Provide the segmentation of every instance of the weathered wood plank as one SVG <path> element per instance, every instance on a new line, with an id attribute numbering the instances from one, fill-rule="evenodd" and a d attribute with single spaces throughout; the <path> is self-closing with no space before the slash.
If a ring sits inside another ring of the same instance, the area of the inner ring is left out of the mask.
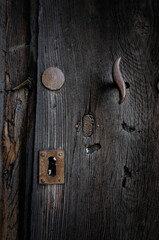
<path id="1" fill-rule="evenodd" d="M 29 13 L 28 3 L 24 1 L 18 0 L 16 1 L 7 1 L 5 15 L 6 13 L 5 42 L 6 40 L 5 57 L 5 66 L 2 70 L 5 75 L 5 86 L 4 109 L 2 140 L 3 177 L 2 182 L 2 239 L 6 240 L 19 239 L 19 227 L 21 215 L 23 215 L 23 210 L 24 200 L 23 196 L 24 188 L 24 176 L 25 156 L 26 152 L 25 147 L 27 131 L 26 131 L 28 102 L 29 94 L 29 88 L 23 88 L 13 92 L 12 89 L 28 78 L 28 63 L 30 51 L 29 50 L 29 44 L 30 40 L 28 11 Z"/>
<path id="2" fill-rule="evenodd" d="M 159 234 L 158 225 L 159 215 L 157 210 L 159 201 L 158 184 L 159 174 L 158 169 L 159 159 L 158 144 L 159 137 L 158 133 L 159 121 L 158 94 L 156 90 L 156 84 L 159 77 L 159 50 L 158 41 L 159 37 L 158 28 L 159 24 L 158 13 L 159 5 L 157 1 L 105 1 L 46 1 L 40 0 L 39 19 L 38 58 L 38 81 L 35 140 L 33 182 L 31 212 L 31 232 L 30 239 L 86 239 L 106 239 L 115 240 L 140 239 L 157 240 Z M 66 154 L 65 171 L 65 186 L 38 186 L 38 151 L 42 149 L 55 149 L 60 147 L 64 148 Z M 49 66 L 57 66 L 64 72 L 66 80 L 64 87 L 59 92 L 52 92 L 44 88 L 41 83 L 41 74 Z M 114 88 L 112 76 L 112 66 L 118 56 L 122 56 L 121 69 L 124 77 L 131 87 L 127 91 L 127 97 L 125 103 L 118 105 L 118 91 Z M 85 114 L 92 114 L 95 119 L 95 128 L 91 137 L 84 137 L 82 130 L 82 121 Z M 93 147 L 100 143 L 101 148 L 88 154 L 86 150 L 88 145 Z"/>
<path id="3" fill-rule="evenodd" d="M 89 0 L 85 1 L 41 0 L 38 13 L 38 1 L 31 1 L 29 15 L 29 5 L 23 1 L 18 0 L 13 2 L 7 0 L 6 37 L 4 33 L 4 22 L 0 22 L 0 33 L 4 36 L 0 41 L 0 47 L 6 55 L 0 54 L 1 65 L 0 80 L 0 114 L 3 108 L 3 94 L 5 94 L 4 103 L 4 121 L 2 150 L 3 162 L 3 194 L 2 198 L 3 212 L 2 239 L 24 239 L 37 239 L 72 240 L 76 239 L 93 240 L 102 239 L 117 240 L 158 240 L 159 232 L 158 226 L 159 218 L 158 208 L 159 198 L 158 184 L 159 178 L 159 153 L 158 149 L 159 135 L 159 116 L 158 93 L 156 89 L 156 85 L 159 78 L 159 47 L 158 43 L 159 35 L 159 20 L 158 16 L 159 4 L 156 0 L 144 1 L 103 1 Z M 38 151 L 44 149 L 56 149 L 60 147 L 65 150 L 65 185 L 38 186 Z M 45 89 L 41 82 L 41 74 L 49 66 L 57 66 L 64 72 L 66 81 L 61 90 L 54 92 Z M 122 56 L 121 69 L 123 75 L 129 86 L 126 99 L 122 106 L 118 105 L 119 94 L 113 83 L 112 74 L 112 66 L 118 56 Z M 15 92 L 10 91 L 29 76 L 33 77 L 33 85 L 31 91 L 25 88 Z M 37 37 L 38 33 L 37 18 L 39 14 L 37 103 L 36 115 L 35 144 L 34 148 L 34 135 L 37 59 Z M 5 14 L 5 1 L 0 7 L 1 17 Z M 4 78 L 6 87 L 3 92 Z M 1 113 L 0 128 L 2 125 L 2 115 Z"/>
<path id="4" fill-rule="evenodd" d="M 31 212 L 31 226 L 30 239 L 86 239 L 106 239 L 115 240 L 140 239 L 157 240 L 159 235 L 158 224 L 159 219 L 158 206 L 159 199 L 158 184 L 159 175 L 158 168 L 159 160 L 158 143 L 159 137 L 158 133 L 159 121 L 158 94 L 156 88 L 156 84 L 159 77 L 159 51 L 158 41 L 159 37 L 158 28 L 159 24 L 158 13 L 159 5 L 157 1 L 108 1 L 104 4 L 104 1 L 49 1 L 40 0 L 39 19 L 38 60 L 38 79 L 37 102 L 34 158 Z M 65 168 L 65 186 L 38 186 L 38 151 L 44 149 L 55 149 L 60 147 L 64 148 L 66 157 Z M 64 87 L 59 92 L 52 92 L 44 88 L 41 83 L 41 74 L 49 66 L 57 66 L 64 72 L 66 80 Z M 124 77 L 131 87 L 127 91 L 126 101 L 122 105 L 118 105 L 119 95 L 113 84 L 112 73 L 112 66 L 118 56 L 122 56 L 121 68 Z M 94 133 L 89 137 L 84 137 L 82 130 L 82 121 L 85 114 L 92 114 L 95 119 Z M 87 154 L 87 145 L 94 147 L 94 143 L 102 146 Z"/>
<path id="5" fill-rule="evenodd" d="M 6 19 L 5 15 L 6 11 L 6 2 L 2 0 L 0 2 L 0 14 L 1 18 L 0 25 L 0 62 L 0 132 L 2 132 L 3 126 L 3 108 L 4 90 L 4 80 L 5 76 L 4 72 L 5 64 L 5 27 L 6 29 L 5 23 Z M 1 211 L 2 191 L 2 150 L 0 146 L 0 234 L 1 236 L 1 232 L 2 216 Z M 0 140 L 0 145 L 1 143 L 1 138 Z"/>
<path id="6" fill-rule="evenodd" d="M 38 11 L 39 5 L 38 0 L 31 0 L 30 2 L 29 9 L 30 31 L 30 55 L 28 61 L 28 72 L 32 79 L 32 87 L 28 101 L 27 120 L 27 126 L 26 130 L 27 134 L 26 139 L 26 146 L 25 165 L 25 169 L 23 190 L 24 194 L 24 208 L 20 210 L 24 213 L 21 217 L 20 234 L 20 239 L 27 240 L 29 239 L 30 232 L 29 231 L 31 222 L 30 221 L 30 211 L 32 186 L 33 170 L 34 148 L 34 138 L 35 128 L 36 106 L 36 99 L 37 77 L 37 49 L 38 27 Z"/>

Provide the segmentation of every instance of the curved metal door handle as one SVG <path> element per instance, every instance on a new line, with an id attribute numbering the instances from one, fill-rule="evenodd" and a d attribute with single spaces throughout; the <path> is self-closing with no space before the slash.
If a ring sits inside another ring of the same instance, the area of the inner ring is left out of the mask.
<path id="1" fill-rule="evenodd" d="M 121 98 L 119 102 L 119 104 L 123 103 L 125 99 L 126 95 L 126 85 L 121 73 L 120 69 L 120 65 L 121 57 L 117 58 L 117 59 L 114 64 L 113 70 L 113 74 L 114 80 L 118 87 L 120 92 Z"/>

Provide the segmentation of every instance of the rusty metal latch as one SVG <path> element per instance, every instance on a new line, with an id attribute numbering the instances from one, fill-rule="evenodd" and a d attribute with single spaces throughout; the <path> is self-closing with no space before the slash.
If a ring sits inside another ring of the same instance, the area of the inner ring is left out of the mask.
<path id="1" fill-rule="evenodd" d="M 120 65 L 121 57 L 117 58 L 117 59 L 114 64 L 113 70 L 113 74 L 114 80 L 116 83 L 118 87 L 120 92 L 121 98 L 119 102 L 121 104 L 123 103 L 126 97 L 126 85 L 121 73 L 120 69 Z"/>

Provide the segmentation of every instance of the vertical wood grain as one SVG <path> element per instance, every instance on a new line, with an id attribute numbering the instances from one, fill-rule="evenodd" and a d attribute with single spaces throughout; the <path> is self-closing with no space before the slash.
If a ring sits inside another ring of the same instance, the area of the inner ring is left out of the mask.
<path id="1" fill-rule="evenodd" d="M 27 126 L 28 106 L 30 96 L 31 96 L 29 88 L 25 87 L 16 91 L 12 91 L 13 88 L 17 86 L 29 77 L 30 34 L 29 25 L 29 5 L 24 1 L 6 1 L 5 22 L 5 65 L 1 70 L 5 77 L 0 81 L 4 81 L 5 86 L 4 95 L 3 126 L 2 137 L 2 158 L 3 162 L 2 185 L 2 234 L 1 239 L 10 240 L 19 239 L 19 230 L 21 226 L 24 207 L 24 193 L 26 149 L 26 140 L 29 129 Z"/>
<path id="2" fill-rule="evenodd" d="M 0 11 L 2 18 L 0 25 L 0 32 L 2 36 L 0 43 L 0 111 L 0 129 L 3 124 L 2 139 L 2 239 L 47 240 L 141 240 L 158 240 L 159 236 L 159 147 L 159 94 L 156 87 L 159 77 L 159 19 L 158 15 L 159 3 L 154 0 L 142 1 L 132 0 L 111 1 L 93 0 L 35 0 L 28 2 L 19 0 L 13 1 L 5 1 L 1 1 Z M 65 185 L 38 185 L 38 161 L 39 150 L 57 149 L 61 147 L 65 152 Z M 42 86 L 41 79 L 43 71 L 49 67 L 59 67 L 65 75 L 65 84 L 59 91 L 51 91 Z M 119 105 L 119 93 L 113 81 L 112 72 L 114 61 L 122 56 L 121 71 L 128 87 L 126 99 L 123 104 Z M 24 81 L 28 76 L 32 78 L 32 88 L 23 88 L 15 92 L 11 90 Z"/>
<path id="3" fill-rule="evenodd" d="M 157 1 L 97 1 L 93 0 L 81 1 L 46 1 L 40 0 L 39 16 L 37 102 L 35 139 L 31 212 L 31 232 L 30 239 L 77 239 L 101 239 L 117 240 L 138 239 L 158 240 L 158 224 L 159 215 L 157 211 L 159 202 L 158 183 L 159 174 L 158 169 L 158 127 L 159 123 L 158 94 L 156 88 L 156 83 L 159 78 L 158 49 L 158 41 L 159 35 L 158 30 L 159 20 L 157 14 L 159 7 Z M 38 151 L 44 149 L 55 149 L 61 147 L 65 150 L 65 186 L 38 186 Z M 64 72 L 66 80 L 65 84 L 61 90 L 56 92 L 49 91 L 42 86 L 41 81 L 42 72 L 49 66 L 57 66 Z M 122 56 L 121 69 L 124 78 L 128 83 L 127 96 L 125 101 L 120 107 L 118 103 L 120 94 L 113 83 L 112 74 L 112 66 L 118 56 Z M 85 137 L 82 131 L 83 120 L 85 115 L 94 116 L 95 122 L 93 133 L 90 137 Z M 87 153 L 88 147 L 96 150 Z"/>
<path id="4" fill-rule="evenodd" d="M 38 0 L 31 0 L 29 4 L 29 10 L 30 44 L 30 52 L 28 62 L 28 72 L 32 79 L 32 86 L 29 97 L 28 102 L 27 117 L 26 134 L 27 132 L 26 139 L 26 149 L 24 171 L 23 182 L 24 184 L 22 188 L 23 188 L 24 200 L 24 204 L 21 210 L 22 212 L 20 220 L 21 220 L 20 229 L 19 228 L 20 235 L 20 239 L 27 240 L 29 239 L 30 231 L 29 232 L 31 221 L 30 223 L 30 218 L 31 212 L 30 214 L 31 200 L 32 184 L 33 174 L 33 170 L 34 148 L 34 139 L 35 129 L 36 107 L 36 99 L 37 77 L 37 51 L 38 43 L 37 45 L 38 31 Z"/>
<path id="5" fill-rule="evenodd" d="M 0 132 L 2 132 L 3 126 L 3 109 L 4 91 L 4 80 L 5 76 L 4 72 L 5 64 L 5 32 L 6 24 L 5 26 L 6 20 L 5 16 L 6 10 L 6 2 L 2 0 L 1 2 L 0 0 L 0 13 L 1 17 L 0 26 L 0 63 Z M 2 216 L 1 211 L 2 207 L 1 202 L 2 204 L 2 150 L 0 146 L 0 234 L 1 236 Z M 1 139 L 0 142 L 1 144 Z"/>

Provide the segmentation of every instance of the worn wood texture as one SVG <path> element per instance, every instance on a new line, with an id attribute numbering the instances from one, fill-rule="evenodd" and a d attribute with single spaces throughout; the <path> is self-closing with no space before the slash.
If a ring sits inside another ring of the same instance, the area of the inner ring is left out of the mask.
<path id="1" fill-rule="evenodd" d="M 2 240 L 22 239 L 27 240 L 106 240 L 159 240 L 159 147 L 159 94 L 157 90 L 157 83 L 159 79 L 159 2 L 155 0 L 142 1 L 134 0 L 111 0 L 106 1 L 102 0 L 33 0 L 29 2 L 23 0 L 5 1 L 0 0 L 0 12 L 2 20 L 0 24 L 0 83 L 0 130 L 3 125 L 2 138 L 2 183 Z M 40 150 L 57 149 L 61 147 L 65 152 L 65 185 L 38 185 L 39 160 L 38 156 Z M 43 86 L 41 81 L 42 74 L 47 67 L 59 67 L 65 75 L 65 83 L 59 91 L 50 91 Z M 118 104 L 119 92 L 113 81 L 112 72 L 114 62 L 119 56 L 123 57 L 120 64 L 122 75 L 126 82 L 127 90 L 127 95 L 123 105 Z M 32 88 L 24 87 L 16 91 L 11 91 L 29 77 L 32 79 Z M 38 72 L 38 82 L 36 82 Z"/>
<path id="2" fill-rule="evenodd" d="M 31 142 L 34 140 L 33 136 L 31 137 L 32 141 L 28 140 L 31 135 L 31 123 L 34 122 L 34 114 L 32 112 L 35 106 L 35 97 L 36 91 L 34 88 L 34 79 L 32 79 L 33 84 L 33 89 L 31 89 L 31 85 L 20 87 L 13 89 L 30 77 L 36 76 L 32 73 L 35 68 L 32 60 L 33 56 L 32 47 L 30 47 L 31 38 L 30 33 L 29 4 L 25 1 L 18 0 L 14 1 L 2 1 L 6 7 L 4 11 L 5 21 L 5 32 L 4 36 L 5 48 L 3 47 L 5 63 L 1 70 L 4 76 L 1 80 L 5 85 L 4 96 L 4 109 L 2 114 L 3 118 L 2 145 L 2 159 L 3 163 L 2 184 L 2 234 L 1 239 L 7 240 L 24 239 L 23 235 L 20 236 L 20 232 L 23 228 L 25 203 L 27 202 L 25 195 L 27 188 L 25 188 L 27 177 L 26 171 L 27 167 L 26 161 L 28 161 L 32 148 Z M 27 155 L 27 147 L 30 141 L 29 153 Z M 31 171 L 31 167 L 30 165 L 29 171 Z M 30 71 L 30 64 L 32 69 Z M 27 183 L 29 186 L 29 181 Z"/>
<path id="3" fill-rule="evenodd" d="M 158 148 L 159 138 L 159 99 L 156 85 L 159 78 L 159 20 L 158 16 L 159 2 L 154 0 L 144 1 L 131 0 L 111 1 L 82 0 L 72 1 L 40 0 L 39 11 L 38 64 L 37 103 L 32 191 L 31 197 L 30 228 L 30 239 L 79 240 L 77 239 L 92 240 L 104 239 L 115 240 L 157 240 L 159 236 L 159 152 Z M 65 185 L 38 186 L 38 151 L 45 149 L 55 149 L 60 147 L 65 150 Z M 65 74 L 65 83 L 62 89 L 56 92 L 45 89 L 41 82 L 41 75 L 45 69 L 52 66 L 59 67 Z M 126 100 L 122 105 L 118 105 L 119 93 L 113 84 L 112 69 L 114 62 L 121 55 L 121 70 L 128 87 Z M 85 137 L 82 128 L 84 116 L 89 114 L 94 117 L 94 126 L 88 126 L 88 130 L 93 129 L 89 137 Z"/>
<path id="4" fill-rule="evenodd" d="M 5 15 L 6 9 L 6 5 L 5 1 L 1 0 L 0 3 L 0 14 L 1 18 L 0 25 L 0 132 L 2 132 L 3 126 L 3 109 L 4 91 L 4 78 L 5 74 L 4 70 L 5 66 L 5 47 L 6 43 L 5 38 L 5 30 L 6 26 L 5 24 L 6 20 Z M 1 215 L 2 204 L 1 206 L 2 200 L 2 150 L 0 146 L 0 235 L 1 235 L 2 213 Z M 1 142 L 1 137 L 0 139 L 0 144 Z"/>
<path id="5" fill-rule="evenodd" d="M 29 10 L 30 34 L 30 52 L 28 62 L 28 69 L 29 75 L 32 79 L 32 86 L 29 97 L 27 115 L 27 123 L 26 130 L 27 134 L 26 139 L 26 147 L 25 162 L 24 177 L 23 175 L 24 181 L 23 191 L 24 195 L 24 203 L 20 219 L 20 228 L 19 235 L 20 235 L 19 239 L 28 240 L 30 235 L 30 230 L 29 232 L 30 224 L 30 216 L 31 198 L 32 186 L 33 170 L 34 148 L 34 134 L 35 128 L 36 106 L 36 99 L 37 77 L 37 49 L 38 27 L 38 0 L 30 0 Z"/>

